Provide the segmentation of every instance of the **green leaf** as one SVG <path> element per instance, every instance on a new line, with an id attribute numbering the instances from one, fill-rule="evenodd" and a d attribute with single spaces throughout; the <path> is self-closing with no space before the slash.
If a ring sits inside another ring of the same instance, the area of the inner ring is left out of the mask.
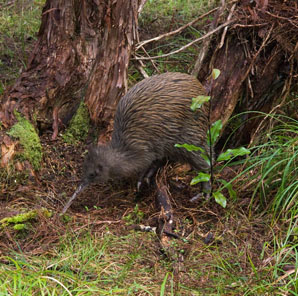
<path id="1" fill-rule="evenodd" d="M 167 272 L 163 280 L 163 282 L 161 286 L 160 292 L 160 296 L 161 296 L 165 295 L 166 285 L 169 274 L 169 272 Z"/>
<path id="2" fill-rule="evenodd" d="M 231 183 L 226 181 L 222 179 L 218 179 L 218 181 L 219 181 L 223 184 L 226 189 L 227 187 L 228 193 L 229 191 L 229 196 L 234 200 L 236 200 L 237 196 L 236 192 L 233 190 L 232 185 Z"/>
<path id="3" fill-rule="evenodd" d="M 188 151 L 190 152 L 195 151 L 199 151 L 204 152 L 204 148 L 203 150 L 202 148 L 191 144 L 186 144 L 186 143 L 184 144 L 176 144 L 173 146 L 180 148 L 184 148 Z"/>
<path id="4" fill-rule="evenodd" d="M 210 96 L 198 96 L 194 98 L 192 98 L 191 110 L 194 111 L 197 109 L 201 108 L 201 107 L 204 103 L 209 101 L 210 100 Z"/>
<path id="5" fill-rule="evenodd" d="M 238 147 L 240 148 L 232 149 L 232 151 L 235 157 L 236 156 L 241 156 L 250 154 L 251 151 L 249 149 L 242 147 Z"/>
<path id="6" fill-rule="evenodd" d="M 218 156 L 217 161 L 224 161 L 229 160 L 234 157 L 246 155 L 250 154 L 250 150 L 243 147 L 238 147 L 240 148 L 233 149 L 229 149 L 222 153 Z"/>
<path id="7" fill-rule="evenodd" d="M 216 69 L 213 69 L 212 73 L 212 77 L 215 81 L 219 76 L 221 72 L 220 71 L 220 70 L 215 68 Z"/>
<path id="8" fill-rule="evenodd" d="M 201 172 L 199 172 L 197 176 L 192 179 L 190 185 L 194 185 L 200 182 L 208 182 L 210 179 L 210 174 L 205 173 Z"/>
<path id="9" fill-rule="evenodd" d="M 208 129 L 207 136 L 207 142 L 209 146 L 214 144 L 219 135 L 222 128 L 222 122 L 221 120 L 217 120 L 217 121 L 213 123 L 210 129 L 211 133 L 211 145 L 210 142 L 209 131 Z"/>
<path id="10" fill-rule="evenodd" d="M 224 195 L 218 191 L 217 192 L 213 192 L 212 194 L 215 199 L 216 202 L 224 208 L 226 207 L 226 203 L 227 203 L 226 199 Z"/>
<path id="11" fill-rule="evenodd" d="M 184 144 L 176 144 L 173 146 L 180 148 L 184 148 L 188 151 L 190 152 L 195 151 L 199 151 L 201 152 L 200 155 L 208 164 L 209 166 L 210 164 L 210 159 L 206 152 L 203 148 L 190 144 L 186 144 L 186 143 Z"/>

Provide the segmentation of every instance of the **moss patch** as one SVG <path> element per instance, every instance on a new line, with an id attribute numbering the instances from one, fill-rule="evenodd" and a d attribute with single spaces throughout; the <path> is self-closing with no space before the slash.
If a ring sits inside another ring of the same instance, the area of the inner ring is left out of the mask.
<path id="1" fill-rule="evenodd" d="M 88 110 L 86 106 L 83 102 L 81 102 L 79 108 L 78 108 L 76 113 L 71 120 L 70 123 L 69 127 L 68 127 L 63 135 L 63 139 L 68 143 L 77 143 L 80 141 L 84 140 L 87 136 L 89 128 L 90 123 L 90 119 Z"/>
<path id="2" fill-rule="evenodd" d="M 39 137 L 34 127 L 27 119 L 23 117 L 18 113 L 16 111 L 15 115 L 18 122 L 6 133 L 9 135 L 20 140 L 20 144 L 23 146 L 24 150 L 21 155 L 25 159 L 29 161 L 35 170 L 40 169 L 40 164 L 42 160 L 42 149 Z"/>
<path id="3" fill-rule="evenodd" d="M 3 228 L 7 227 L 11 225 L 16 230 L 21 230 L 26 229 L 26 222 L 27 224 L 32 220 L 33 220 L 37 218 L 38 210 L 31 210 L 31 211 L 10 217 L 7 217 L 1 220 L 0 221 L 0 227 Z M 52 216 L 52 212 L 44 208 L 42 208 L 41 211 L 43 215 L 47 218 L 49 218 Z"/>

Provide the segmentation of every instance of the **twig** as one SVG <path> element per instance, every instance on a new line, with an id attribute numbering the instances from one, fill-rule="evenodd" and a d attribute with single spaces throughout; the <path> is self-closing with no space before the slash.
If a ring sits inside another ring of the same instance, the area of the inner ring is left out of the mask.
<path id="1" fill-rule="evenodd" d="M 279 19 L 284 20 L 289 22 L 295 26 L 295 22 L 294 24 L 292 20 L 291 19 L 291 18 L 281 16 L 277 15 L 274 14 L 269 12 L 270 11 L 265 11 L 265 13 L 271 16 Z"/>
<path id="2" fill-rule="evenodd" d="M 143 41 L 138 43 L 136 47 L 136 51 L 137 50 L 141 47 L 153 41 L 157 41 L 163 38 L 171 36 L 176 34 L 182 31 L 186 28 L 192 25 L 197 22 L 201 19 L 218 10 L 218 8 L 215 8 L 200 16 L 194 20 L 175 30 L 161 35 L 148 40 Z"/>
<path id="3" fill-rule="evenodd" d="M 52 123 L 53 132 L 51 140 L 56 140 L 59 130 L 59 119 L 58 114 L 59 110 L 58 106 L 55 106 L 53 109 L 53 125 Z"/>
<path id="4" fill-rule="evenodd" d="M 139 2 L 141 2 L 139 6 L 138 13 L 139 14 L 142 12 L 143 8 L 147 1 L 148 0 L 142 0 Z"/>
<path id="5" fill-rule="evenodd" d="M 150 56 L 144 47 L 142 45 L 142 49 L 147 56 L 149 59 L 150 57 L 150 60 L 151 63 L 154 68 L 157 72 L 157 73 L 161 73 L 160 72 L 158 68 L 155 64 L 153 60 L 151 59 Z"/>
<path id="6" fill-rule="evenodd" d="M 145 70 L 144 69 L 144 65 L 141 60 L 137 61 L 141 64 L 137 65 L 138 70 L 139 70 L 144 78 L 148 78 L 149 76 Z"/>
<path id="7" fill-rule="evenodd" d="M 195 65 L 193 69 L 191 74 L 196 77 L 200 71 L 201 68 L 205 57 L 206 56 L 209 49 L 209 46 L 212 39 L 213 38 L 209 37 L 204 40 L 195 63 Z M 226 1 L 222 0 L 222 5 L 215 15 L 214 19 L 211 24 L 209 28 L 209 32 L 215 29 L 218 25 L 219 19 L 224 10 L 225 6 L 225 2 Z"/>
<path id="8" fill-rule="evenodd" d="M 234 23 L 233 28 L 239 27 L 243 28 L 252 27 L 257 27 L 266 26 L 268 25 L 267 21 L 266 23 L 254 24 L 241 24 L 237 23 L 239 24 L 235 24 Z"/>
<path id="9" fill-rule="evenodd" d="M 46 11 L 41 14 L 44 15 L 56 10 L 58 10 L 58 8 L 52 8 L 50 9 L 49 9 Z"/>
<path id="10" fill-rule="evenodd" d="M 228 25 L 232 23 L 234 21 L 228 21 L 226 22 L 215 29 L 209 32 L 203 36 L 189 43 L 177 50 L 171 52 L 167 54 L 159 55 L 161 56 L 145 57 L 136 57 L 137 60 L 146 60 L 162 58 L 167 57 L 174 54 L 178 53 L 182 51 L 196 43 L 207 38 L 223 28 Z"/>
<path id="11" fill-rule="evenodd" d="M 254 93 L 252 87 L 251 80 L 249 76 L 247 80 L 249 91 L 250 91 L 250 95 L 253 99 L 254 96 Z"/>
<path id="12" fill-rule="evenodd" d="M 219 45 L 219 48 L 223 48 L 222 47 L 224 43 L 224 41 L 227 31 L 228 27 L 227 25 L 224 29 L 221 39 L 221 41 Z M 235 5 L 233 5 L 227 18 L 227 21 L 230 21 L 231 19 L 236 6 L 236 3 L 233 4 Z"/>
<path id="13" fill-rule="evenodd" d="M 273 25 L 274 26 L 273 24 L 270 28 L 268 33 L 266 37 L 263 41 L 260 47 L 254 56 L 252 57 L 251 62 L 247 70 L 243 76 L 244 80 L 245 79 L 251 70 L 253 66 L 256 59 L 262 50 L 265 46 L 270 36 L 273 29 Z"/>
<path id="14" fill-rule="evenodd" d="M 289 270 L 286 272 L 285 273 L 285 274 L 281 276 L 277 279 L 276 278 L 275 282 L 272 284 L 275 285 L 282 280 L 283 280 L 291 275 L 291 274 L 296 272 L 295 278 L 297 278 L 297 272 L 295 268 L 293 266 L 293 268 Z"/>

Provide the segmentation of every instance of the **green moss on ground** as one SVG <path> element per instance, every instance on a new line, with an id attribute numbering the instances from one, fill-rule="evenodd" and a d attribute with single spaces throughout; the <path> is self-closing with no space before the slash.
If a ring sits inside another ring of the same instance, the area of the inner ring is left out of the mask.
<path id="1" fill-rule="evenodd" d="M 26 118 L 22 117 L 18 112 L 14 112 L 18 122 L 6 133 L 11 136 L 20 140 L 20 144 L 24 147 L 23 152 L 19 155 L 23 158 L 29 161 L 35 170 L 39 169 L 42 159 L 42 148 L 39 137 L 34 127 Z"/>
<path id="2" fill-rule="evenodd" d="M 84 102 L 81 102 L 79 108 L 78 108 L 76 113 L 71 120 L 70 123 L 69 127 L 68 127 L 63 135 L 63 139 L 68 143 L 76 143 L 80 141 L 83 141 L 87 136 L 90 124 L 90 119 L 88 110 Z"/>
<path id="3" fill-rule="evenodd" d="M 11 225 L 16 230 L 22 230 L 26 228 L 26 224 L 27 224 L 32 220 L 36 219 L 38 212 L 38 210 L 31 210 L 31 211 L 13 216 L 11 217 L 7 217 L 0 220 L 0 227 L 3 228 L 7 227 Z M 43 215 L 47 218 L 49 218 L 52 216 L 52 212 L 42 207 L 41 211 Z"/>
<path id="4" fill-rule="evenodd" d="M 16 224 L 13 226 L 14 230 L 19 231 L 21 231 L 27 228 L 26 225 L 27 224 Z"/>

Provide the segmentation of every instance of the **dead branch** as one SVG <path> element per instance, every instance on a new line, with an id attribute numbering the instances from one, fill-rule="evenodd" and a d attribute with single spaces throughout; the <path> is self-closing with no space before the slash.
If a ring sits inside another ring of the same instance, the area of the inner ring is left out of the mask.
<path id="1" fill-rule="evenodd" d="M 177 34 L 182 31 L 186 28 L 190 26 L 214 12 L 220 8 L 217 7 L 202 15 L 181 27 L 175 30 L 158 36 L 151 39 L 140 42 L 137 44 L 136 49 L 137 50 L 141 47 L 153 41 L 157 41 L 164 38 Z"/>
<path id="2" fill-rule="evenodd" d="M 225 38 L 227 31 L 228 27 L 227 25 L 224 29 L 221 39 L 221 41 L 219 47 L 220 49 L 223 46 Z M 230 21 L 231 19 L 236 6 L 236 2 L 232 7 L 229 14 L 227 18 L 227 21 Z"/>
<path id="3" fill-rule="evenodd" d="M 170 56 L 180 52 L 191 46 L 196 43 L 207 38 L 223 28 L 232 23 L 233 23 L 233 20 L 230 20 L 221 25 L 215 29 L 209 32 L 203 36 L 199 38 L 198 38 L 182 47 L 179 49 L 171 52 L 167 54 L 159 55 L 161 56 L 145 57 L 136 57 L 137 60 L 146 60 L 162 58 Z"/>
<path id="4" fill-rule="evenodd" d="M 157 73 L 161 73 L 160 72 L 154 61 L 151 59 L 150 60 L 150 61 L 152 65 Z M 150 56 L 144 47 L 143 45 L 142 47 L 141 47 L 144 52 L 147 56 L 149 59 L 150 57 Z M 139 61 L 141 61 L 140 59 Z"/>
<path id="5" fill-rule="evenodd" d="M 138 61 L 140 64 L 137 65 L 137 67 L 140 72 L 144 78 L 148 78 L 149 76 L 145 70 L 144 69 L 145 65 L 143 64 L 141 60 Z"/>
<path id="6" fill-rule="evenodd" d="M 268 25 L 267 21 L 266 23 L 252 24 L 235 24 L 234 23 L 233 28 L 241 27 L 239 28 L 242 28 L 257 27 L 266 26 Z"/>

